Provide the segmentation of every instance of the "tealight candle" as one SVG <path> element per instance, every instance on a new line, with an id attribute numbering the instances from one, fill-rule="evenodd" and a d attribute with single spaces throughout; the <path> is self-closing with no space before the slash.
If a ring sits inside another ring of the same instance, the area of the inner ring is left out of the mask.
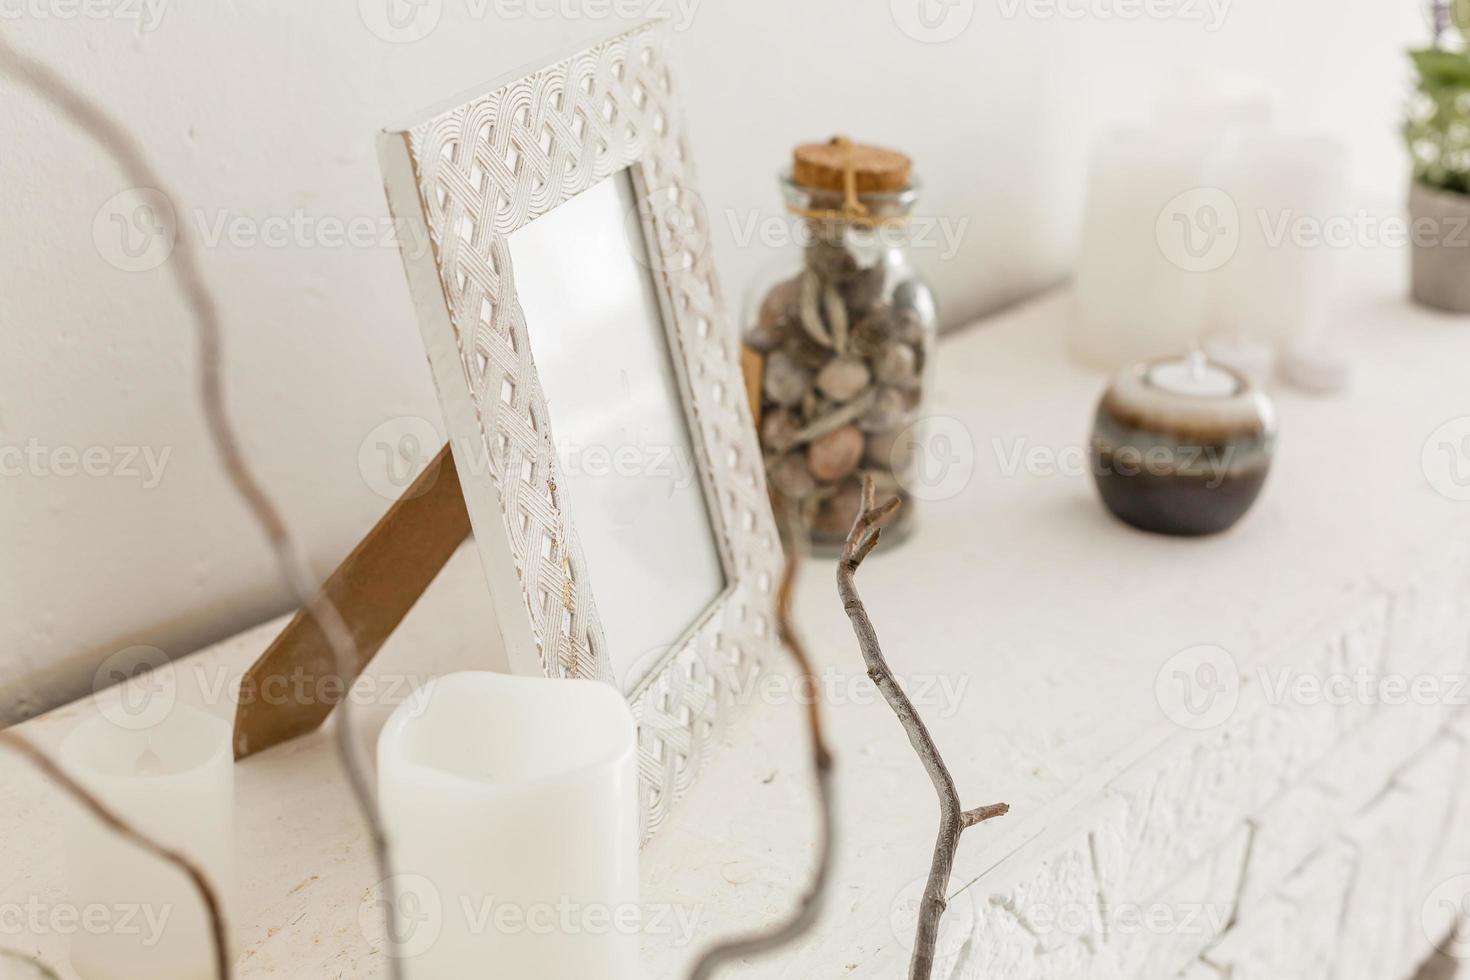
<path id="1" fill-rule="evenodd" d="M 234 877 L 233 762 L 230 727 L 224 720 L 178 703 L 165 714 L 131 728 L 117 712 L 90 716 L 66 736 L 59 749 L 60 763 L 69 774 L 138 831 L 188 857 L 208 877 L 222 903 L 228 906 Z M 71 962 L 83 980 L 197 980 L 215 975 L 215 950 L 207 911 L 192 881 L 184 872 L 124 840 L 78 806 L 67 808 L 66 833 L 70 901 L 83 917 L 92 916 L 94 925 L 77 929 L 71 938 Z"/>
<path id="2" fill-rule="evenodd" d="M 1236 371 L 1213 362 L 1196 352 L 1186 357 L 1133 366 L 1120 372 L 1100 399 L 1091 442 L 1095 481 L 1106 507 L 1119 519 L 1143 530 L 1183 536 L 1213 534 L 1233 526 L 1253 504 L 1264 482 L 1274 449 L 1276 426 L 1271 402 Z"/>
<path id="3" fill-rule="evenodd" d="M 638 975 L 638 809 L 635 723 L 625 700 L 613 687 L 594 681 L 538 678 L 471 672 L 438 677 L 397 708 L 379 739 L 378 758 L 380 807 L 395 870 L 389 902 L 393 920 L 387 953 L 401 957 L 411 980 L 455 980 L 488 975 L 546 980 L 634 980 Z"/>

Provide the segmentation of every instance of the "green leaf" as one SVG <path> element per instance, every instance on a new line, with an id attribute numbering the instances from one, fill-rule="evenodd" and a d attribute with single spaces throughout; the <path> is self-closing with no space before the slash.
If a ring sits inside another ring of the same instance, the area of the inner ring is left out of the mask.
<path id="1" fill-rule="evenodd" d="M 1470 53 L 1455 52 L 1432 48 L 1411 51 L 1409 56 L 1413 59 L 1426 87 L 1470 86 Z"/>
<path id="2" fill-rule="evenodd" d="M 1450 19 L 1454 26 L 1466 40 L 1470 42 L 1470 0 L 1450 0 Z"/>

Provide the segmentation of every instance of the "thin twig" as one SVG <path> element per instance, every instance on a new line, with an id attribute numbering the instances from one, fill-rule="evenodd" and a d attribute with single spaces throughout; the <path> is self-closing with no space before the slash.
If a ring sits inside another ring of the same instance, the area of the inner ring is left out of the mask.
<path id="1" fill-rule="evenodd" d="M 0 948 L 0 962 L 22 963 L 32 968 L 33 977 L 25 980 L 33 980 L 38 977 L 42 980 L 60 980 L 59 976 L 51 966 L 38 958 L 19 950 Z M 0 976 L 9 977 L 14 976 L 14 970 L 8 968 L 0 969 Z M 15 980 L 23 980 L 18 976 Z"/>
<path id="2" fill-rule="evenodd" d="M 276 560 L 279 572 L 298 601 L 313 617 L 333 650 L 338 675 L 345 681 L 356 674 L 356 642 L 336 606 L 322 594 L 279 511 L 254 474 L 243 455 L 223 394 L 223 338 L 217 302 L 202 276 L 186 222 L 179 222 L 167 266 L 196 324 L 198 339 L 199 396 L 208 431 L 231 485 L 262 529 Z M 97 143 L 115 162 L 134 187 L 152 189 L 173 200 L 165 182 L 149 162 L 133 134 L 51 68 L 19 52 L 0 37 L 0 72 L 36 93 Z M 337 706 L 336 747 L 351 790 L 368 827 L 380 878 L 386 880 L 391 874 L 387 839 L 378 815 L 366 762 L 352 734 L 350 698 L 344 695 Z M 401 962 L 390 956 L 388 964 L 390 980 L 402 980 Z"/>
<path id="3" fill-rule="evenodd" d="M 883 524 L 896 512 L 901 502 L 896 497 L 878 505 L 871 475 L 864 480 L 862 508 L 848 535 L 837 569 L 837 584 L 843 605 L 852 623 L 869 675 L 899 720 L 934 785 L 940 804 L 940 826 L 927 882 L 921 901 L 909 976 L 911 980 L 929 980 L 932 974 L 941 918 L 947 906 L 946 894 L 960 838 L 965 829 L 1008 812 L 1009 806 L 1003 803 L 963 811 L 956 785 L 920 715 L 897 680 L 882 651 L 876 632 L 856 589 L 855 573 L 879 541 Z"/>
<path id="4" fill-rule="evenodd" d="M 765 931 L 719 942 L 706 950 L 695 964 L 690 974 L 691 980 L 708 980 L 719 967 L 740 958 L 767 953 L 795 941 L 811 929 L 821 914 L 827 891 L 835 833 L 835 805 L 833 795 L 834 760 L 827 744 L 816 672 L 794 625 L 792 607 L 795 582 L 801 562 L 799 554 L 800 525 L 792 508 L 784 524 L 786 542 L 784 570 L 777 591 L 776 616 L 778 635 L 796 664 L 799 675 L 806 683 L 796 689 L 813 691 L 806 714 L 816 791 L 820 812 L 820 825 L 816 865 L 806 891 L 801 896 L 795 909 L 786 921 Z"/>
<path id="5" fill-rule="evenodd" d="M 209 920 L 217 975 L 224 980 L 230 980 L 232 975 L 223 909 L 214 889 L 201 869 L 185 855 L 152 839 L 135 828 L 69 775 L 36 745 L 13 731 L 0 731 L 0 744 L 20 755 L 84 806 L 99 822 L 141 849 L 174 866 L 189 877 L 205 906 Z"/>

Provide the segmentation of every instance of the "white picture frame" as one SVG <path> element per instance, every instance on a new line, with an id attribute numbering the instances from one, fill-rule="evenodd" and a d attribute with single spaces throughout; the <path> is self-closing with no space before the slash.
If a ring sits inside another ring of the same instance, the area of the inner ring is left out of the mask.
<path id="1" fill-rule="evenodd" d="M 736 346 L 712 263 L 705 210 L 695 189 L 668 63 L 669 32 L 650 22 L 508 81 L 462 97 L 379 139 L 389 205 L 397 221 L 425 231 L 431 248 L 403 248 L 403 259 L 511 672 L 600 679 L 616 683 L 580 538 L 558 485 L 559 453 L 517 288 L 510 236 L 604 181 L 630 176 L 652 280 L 724 583 L 707 608 L 634 687 L 625 689 L 637 719 L 645 838 L 653 833 L 703 769 L 727 719 L 777 645 L 772 602 L 782 560 Z"/>

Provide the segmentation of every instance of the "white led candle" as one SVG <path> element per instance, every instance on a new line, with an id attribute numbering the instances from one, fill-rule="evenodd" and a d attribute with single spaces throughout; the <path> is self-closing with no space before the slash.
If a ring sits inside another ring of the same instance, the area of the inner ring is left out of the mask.
<path id="1" fill-rule="evenodd" d="M 1227 334 L 1211 337 L 1202 347 L 1210 361 L 1233 369 L 1245 377 L 1258 388 L 1265 389 L 1270 386 L 1276 360 L 1276 353 L 1271 345 L 1249 337 Z"/>
<path id="2" fill-rule="evenodd" d="M 1222 330 L 1255 339 L 1280 349 L 1300 339 L 1320 339 L 1325 332 L 1343 252 L 1353 246 L 1356 224 L 1346 212 L 1347 150 L 1331 139 L 1257 134 L 1243 137 L 1234 147 L 1222 169 L 1222 186 L 1234 201 L 1240 218 L 1240 236 L 1236 254 L 1219 270 L 1216 323 Z"/>
<path id="3" fill-rule="evenodd" d="M 1119 129 L 1105 136 L 1093 157 L 1082 242 L 1075 280 L 1076 315 L 1071 337 L 1072 352 L 1079 360 L 1102 368 L 1183 353 L 1202 340 L 1208 324 L 1211 283 L 1188 253 L 1179 248 L 1198 232 L 1208 237 L 1214 229 L 1190 226 L 1214 204 L 1207 187 L 1217 148 L 1215 136 L 1198 131 L 1172 132 L 1159 129 Z M 1217 242 L 1204 238 L 1211 251 L 1202 256 L 1209 263 Z"/>
<path id="4" fill-rule="evenodd" d="M 1272 126 L 1276 111 L 1276 98 L 1258 78 L 1221 72 L 1212 69 L 1193 67 L 1176 72 L 1160 87 L 1155 103 L 1154 120 L 1162 127 L 1173 129 L 1191 127 L 1207 129 L 1218 135 L 1234 135 L 1242 132 L 1267 130 Z"/>
<path id="5" fill-rule="evenodd" d="M 59 750 L 63 769 L 138 831 L 189 858 L 209 878 L 227 912 L 234 878 L 233 763 L 230 726 L 224 720 L 179 703 L 147 719 L 110 710 L 87 718 L 65 738 Z M 71 962 L 82 980 L 198 980 L 216 975 L 215 950 L 206 909 L 192 881 L 180 870 L 119 837 L 78 806 L 68 807 L 66 833 L 70 900 L 81 922 L 71 937 Z"/>
<path id="6" fill-rule="evenodd" d="M 613 687 L 593 681 L 534 678 L 475 672 L 449 675 L 432 681 L 396 710 L 378 740 L 380 810 L 390 841 L 395 874 L 389 886 L 390 931 L 386 953 L 402 957 L 411 980 L 461 980 L 477 976 L 534 977 L 540 980 L 634 980 L 638 975 L 638 823 L 636 727 L 626 701 Z"/>

